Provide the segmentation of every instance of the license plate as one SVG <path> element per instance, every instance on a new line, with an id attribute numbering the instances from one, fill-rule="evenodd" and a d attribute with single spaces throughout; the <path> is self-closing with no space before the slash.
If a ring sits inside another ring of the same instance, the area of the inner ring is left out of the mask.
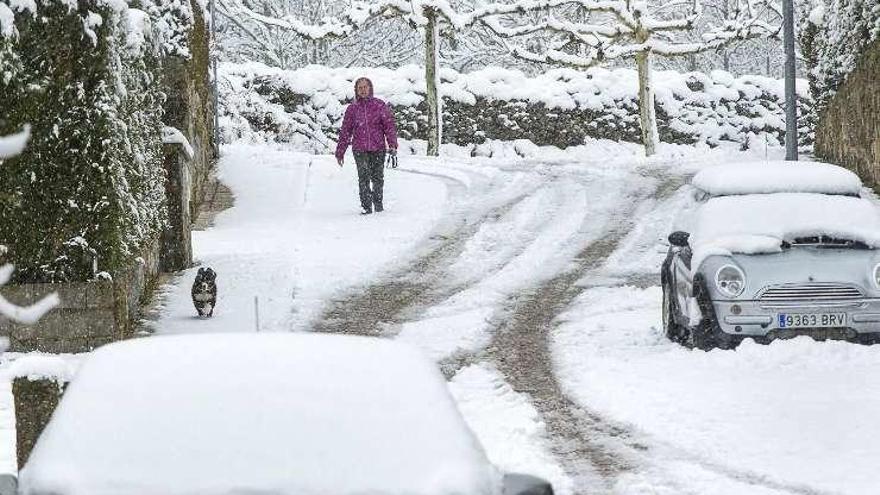
<path id="1" fill-rule="evenodd" d="M 777 322 L 779 328 L 814 328 L 841 327 L 846 325 L 846 313 L 798 313 L 794 314 L 778 314 Z"/>

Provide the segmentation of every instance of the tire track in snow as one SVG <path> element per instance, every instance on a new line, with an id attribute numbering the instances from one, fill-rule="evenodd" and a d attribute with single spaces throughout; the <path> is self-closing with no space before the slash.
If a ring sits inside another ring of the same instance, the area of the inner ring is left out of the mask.
<path id="1" fill-rule="evenodd" d="M 583 290 L 577 283 L 587 273 L 598 268 L 613 251 L 633 226 L 632 214 L 641 202 L 675 190 L 682 184 L 680 178 L 665 178 L 658 187 L 621 203 L 627 206 L 614 217 L 614 226 L 601 237 L 592 242 L 574 258 L 575 267 L 558 275 L 529 291 L 520 293 L 512 300 L 508 310 L 496 316 L 494 339 L 487 352 L 488 356 L 515 391 L 528 394 L 545 421 L 554 453 L 558 456 L 574 482 L 576 493 L 587 493 L 596 489 L 596 485 L 633 469 L 634 463 L 629 459 L 631 451 L 644 451 L 646 447 L 633 438 L 627 429 L 578 406 L 564 394 L 555 378 L 549 341 L 549 333 L 554 327 L 555 318 L 563 312 Z"/>
<path id="2" fill-rule="evenodd" d="M 421 255 L 384 278 L 341 299 L 333 301 L 313 327 L 313 331 L 377 336 L 383 334 L 386 328 L 406 320 L 410 314 L 437 303 L 462 290 L 463 286 L 445 284 L 444 280 L 449 266 L 454 262 L 465 248 L 467 241 L 475 235 L 483 224 L 501 218 L 529 195 L 528 191 L 522 191 L 514 184 L 504 200 L 475 213 L 469 211 L 462 215 L 454 215 L 451 221 L 438 227 L 421 249 Z M 447 182 L 452 197 L 464 198 L 468 193 L 464 183 L 447 176 L 420 171 L 405 171 L 411 173 L 441 178 Z"/>
<path id="3" fill-rule="evenodd" d="M 635 473 L 651 465 L 655 455 L 654 448 L 627 427 L 587 409 L 568 398 L 555 378 L 549 344 L 550 333 L 556 327 L 556 320 L 585 289 L 579 282 L 586 276 L 599 270 L 635 225 L 633 214 L 644 201 L 661 201 L 672 196 L 687 180 L 684 176 L 670 176 L 648 170 L 660 183 L 649 195 L 635 198 L 617 216 L 617 226 L 582 250 L 575 259 L 576 267 L 551 279 L 529 291 L 518 294 L 511 302 L 509 308 L 494 317 L 495 329 L 493 342 L 487 350 L 488 356 L 514 390 L 528 395 L 545 421 L 553 450 L 574 482 L 575 493 L 593 493 L 612 490 L 616 479 L 627 473 Z M 824 491 L 801 485 L 778 482 L 765 475 L 739 470 L 681 452 L 672 452 L 672 460 L 690 463 L 745 485 L 800 495 L 826 495 Z M 648 286 L 659 284 L 659 275 L 633 274 L 620 283 Z M 461 367 L 474 361 L 474 356 L 458 356 L 445 363 L 444 370 L 448 375 Z M 683 493 L 688 493 L 687 487 L 680 487 Z"/>

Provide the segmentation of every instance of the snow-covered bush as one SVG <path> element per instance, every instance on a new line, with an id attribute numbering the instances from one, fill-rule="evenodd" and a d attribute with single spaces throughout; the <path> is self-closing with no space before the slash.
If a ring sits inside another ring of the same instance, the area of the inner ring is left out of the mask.
<path id="1" fill-rule="evenodd" d="M 154 24 L 163 52 L 166 56 L 178 56 L 186 58 L 191 57 L 191 43 L 190 38 L 192 31 L 192 26 L 196 21 L 196 16 L 205 16 L 207 0 L 135 0 L 129 3 L 148 12 Z"/>
<path id="2" fill-rule="evenodd" d="M 806 17 L 801 38 L 801 47 L 809 67 L 809 75 L 812 94 L 815 100 L 815 111 L 819 115 L 855 66 L 861 55 L 869 45 L 880 37 L 880 0 L 813 0 L 812 9 L 801 12 Z"/>
<path id="3" fill-rule="evenodd" d="M 9 247 L 8 260 L 16 264 L 15 280 L 32 282 L 91 279 L 97 270 L 113 273 L 136 257 L 144 244 L 157 236 L 165 218 L 164 187 L 160 136 L 163 95 L 157 81 L 158 51 L 147 14 L 129 8 L 123 0 L 82 0 L 77 3 L 37 0 L 0 5 L 0 135 L 31 123 L 32 140 L 20 156 L 6 160 L 0 170 L 0 243 Z"/>
<path id="4" fill-rule="evenodd" d="M 441 70 L 441 92 L 444 98 L 444 141 L 462 145 L 490 140 L 527 139 L 539 145 L 571 146 L 583 143 L 587 137 L 640 142 L 637 97 L 638 85 L 637 72 L 630 69 L 552 70 L 533 78 L 513 70 L 490 68 L 466 74 Z M 326 152 L 334 143 L 345 106 L 353 95 L 353 81 L 364 74 L 374 81 L 376 95 L 393 105 L 400 135 L 407 139 L 426 139 L 427 121 L 422 68 L 410 65 L 395 70 L 372 68 L 332 68 L 312 66 L 290 72 L 257 64 L 221 65 L 220 89 L 221 125 L 224 140 L 244 139 L 289 142 L 309 150 Z M 783 81 L 759 76 L 734 77 L 720 70 L 711 74 L 658 71 L 655 77 L 659 132 L 663 142 L 718 144 L 723 141 L 739 142 L 743 147 L 781 144 L 785 133 Z M 799 82 L 800 112 L 809 111 L 810 105 L 805 80 Z M 801 144 L 809 144 L 811 138 L 804 128 Z"/>

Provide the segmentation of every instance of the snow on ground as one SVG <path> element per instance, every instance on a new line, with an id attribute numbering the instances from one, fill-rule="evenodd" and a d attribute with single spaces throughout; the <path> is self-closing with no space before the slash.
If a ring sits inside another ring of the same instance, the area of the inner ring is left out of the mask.
<path id="1" fill-rule="evenodd" d="M 873 494 L 880 479 L 874 467 L 880 462 L 880 428 L 873 419 L 880 413 L 880 386 L 871 377 L 880 372 L 880 346 L 862 346 L 839 342 L 817 342 L 805 337 L 764 346 L 746 340 L 736 351 L 690 351 L 664 338 L 660 311 L 661 289 L 657 286 L 642 288 L 620 285 L 624 275 L 656 274 L 666 252 L 665 238 L 677 214 L 689 204 L 687 191 L 681 190 L 639 214 L 639 222 L 603 267 L 580 282 L 588 288 L 560 319 L 552 338 L 554 365 L 562 386 L 576 403 L 631 429 L 635 438 L 650 448 L 640 469 L 619 479 L 613 493 L 642 494 L 712 493 L 720 494 L 797 493 Z"/>
<path id="2" fill-rule="evenodd" d="M 764 346 L 746 340 L 735 352 L 688 350 L 663 338 L 660 316 L 660 288 L 593 288 L 580 297 L 554 335 L 555 363 L 565 390 L 574 400 L 600 414 L 633 427 L 659 455 L 651 456 L 655 473 L 649 481 L 659 493 L 675 493 L 675 487 L 688 480 L 694 463 L 711 479 L 727 480 L 732 472 L 745 479 L 758 479 L 786 486 L 805 486 L 836 493 L 867 494 L 877 490 L 880 432 L 875 419 L 880 413 L 880 384 L 872 378 L 880 371 L 880 348 L 837 342 L 817 343 L 805 337 Z M 744 487 L 735 484 L 724 490 L 720 485 L 704 493 L 743 494 Z M 640 493 L 623 480 L 618 493 Z"/>
<path id="3" fill-rule="evenodd" d="M 219 167 L 219 179 L 230 186 L 235 196 L 235 207 L 218 215 L 213 229 L 193 233 L 194 257 L 201 266 L 211 266 L 218 274 L 218 300 L 213 319 L 197 320 L 189 297 L 187 284 L 182 282 L 172 289 L 167 308 L 155 326 L 160 333 L 211 332 L 219 331 L 238 332 L 255 330 L 255 297 L 258 298 L 260 331 L 279 331 L 302 328 L 320 311 L 322 303 L 345 288 L 367 282 L 384 268 L 406 256 L 440 218 L 447 200 L 446 186 L 441 179 L 405 173 L 399 170 L 386 170 L 385 209 L 383 213 L 364 217 L 359 215 L 356 171 L 350 154 L 341 170 L 331 156 L 315 156 L 262 146 L 234 145 L 225 148 Z M 407 158 L 408 169 L 432 168 L 430 158 Z M 196 267 L 184 273 L 183 281 L 191 281 Z"/>
<path id="4" fill-rule="evenodd" d="M 440 360 L 462 349 L 481 349 L 491 339 L 486 322 L 502 308 L 510 296 L 558 273 L 581 245 L 622 221 L 617 216 L 635 189 L 655 185 L 661 176 L 683 176 L 713 163 L 744 159 L 736 152 L 663 145 L 658 159 L 644 160 L 633 145 L 590 140 L 586 145 L 562 151 L 514 143 L 487 143 L 494 158 L 470 158 L 464 149 L 444 145 L 444 159 L 405 155 L 424 143 L 402 143 L 401 170 L 386 171 L 386 212 L 366 217 L 358 215 L 355 171 L 350 157 L 341 171 L 330 156 L 314 156 L 270 146 L 236 145 L 225 147 L 219 173 L 236 195 L 236 206 L 218 216 L 214 228 L 193 234 L 195 259 L 219 272 L 220 299 L 213 320 L 196 320 L 188 292 L 195 270 L 190 270 L 165 289 L 167 301 L 155 328 L 158 333 L 247 332 L 255 330 L 254 297 L 258 297 L 261 331 L 305 330 L 327 303 L 416 256 L 423 241 L 443 222 L 460 222 L 474 212 L 501 211 L 482 223 L 451 267 L 449 284 L 463 289 L 401 328 L 398 338 L 416 344 Z M 635 225 L 604 266 L 580 282 L 589 289 L 570 307 L 553 337 L 554 362 L 562 386 L 574 401 L 615 423 L 627 426 L 647 449 L 636 470 L 619 477 L 613 491 L 627 494 L 828 492 L 854 494 L 870 493 L 880 480 L 874 468 L 880 460 L 880 430 L 872 419 L 880 412 L 879 385 L 870 379 L 880 371 L 880 348 L 799 339 L 761 347 L 748 342 L 735 352 L 686 350 L 665 340 L 659 329 L 659 288 L 616 287 L 631 275 L 654 276 L 666 250 L 662 244 L 677 213 L 687 203 L 686 192 L 672 190 L 668 196 L 635 206 Z M 462 412 L 496 464 L 505 469 L 539 474 L 553 481 L 560 493 L 571 493 L 572 483 L 550 452 L 543 424 L 525 395 L 515 393 L 491 365 L 477 362 L 459 371 L 449 384 Z M 0 411 L 1 464 L 14 465 L 8 381 L 2 380 Z"/>
<path id="5" fill-rule="evenodd" d="M 524 472 L 541 477 L 551 482 L 556 494 L 567 494 L 572 492 L 572 481 L 545 449 L 545 426 L 537 411 L 525 395 L 516 392 L 506 383 L 497 370 L 485 364 L 470 365 L 459 371 L 448 385 L 465 419 L 475 431 L 481 432 L 480 439 L 487 451 L 491 462 L 506 472 Z"/>

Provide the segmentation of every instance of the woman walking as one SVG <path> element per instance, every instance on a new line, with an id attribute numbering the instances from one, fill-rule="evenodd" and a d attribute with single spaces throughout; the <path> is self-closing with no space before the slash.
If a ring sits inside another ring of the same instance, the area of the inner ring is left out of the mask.
<path id="1" fill-rule="evenodd" d="M 360 77 L 355 83 L 355 100 L 346 108 L 335 154 L 338 164 L 342 167 L 347 147 L 351 144 L 358 174 L 360 201 L 363 215 L 383 211 L 384 164 L 387 144 L 387 152 L 395 156 L 398 147 L 395 122 L 390 109 L 386 103 L 373 96 L 373 84 L 367 77 Z"/>

